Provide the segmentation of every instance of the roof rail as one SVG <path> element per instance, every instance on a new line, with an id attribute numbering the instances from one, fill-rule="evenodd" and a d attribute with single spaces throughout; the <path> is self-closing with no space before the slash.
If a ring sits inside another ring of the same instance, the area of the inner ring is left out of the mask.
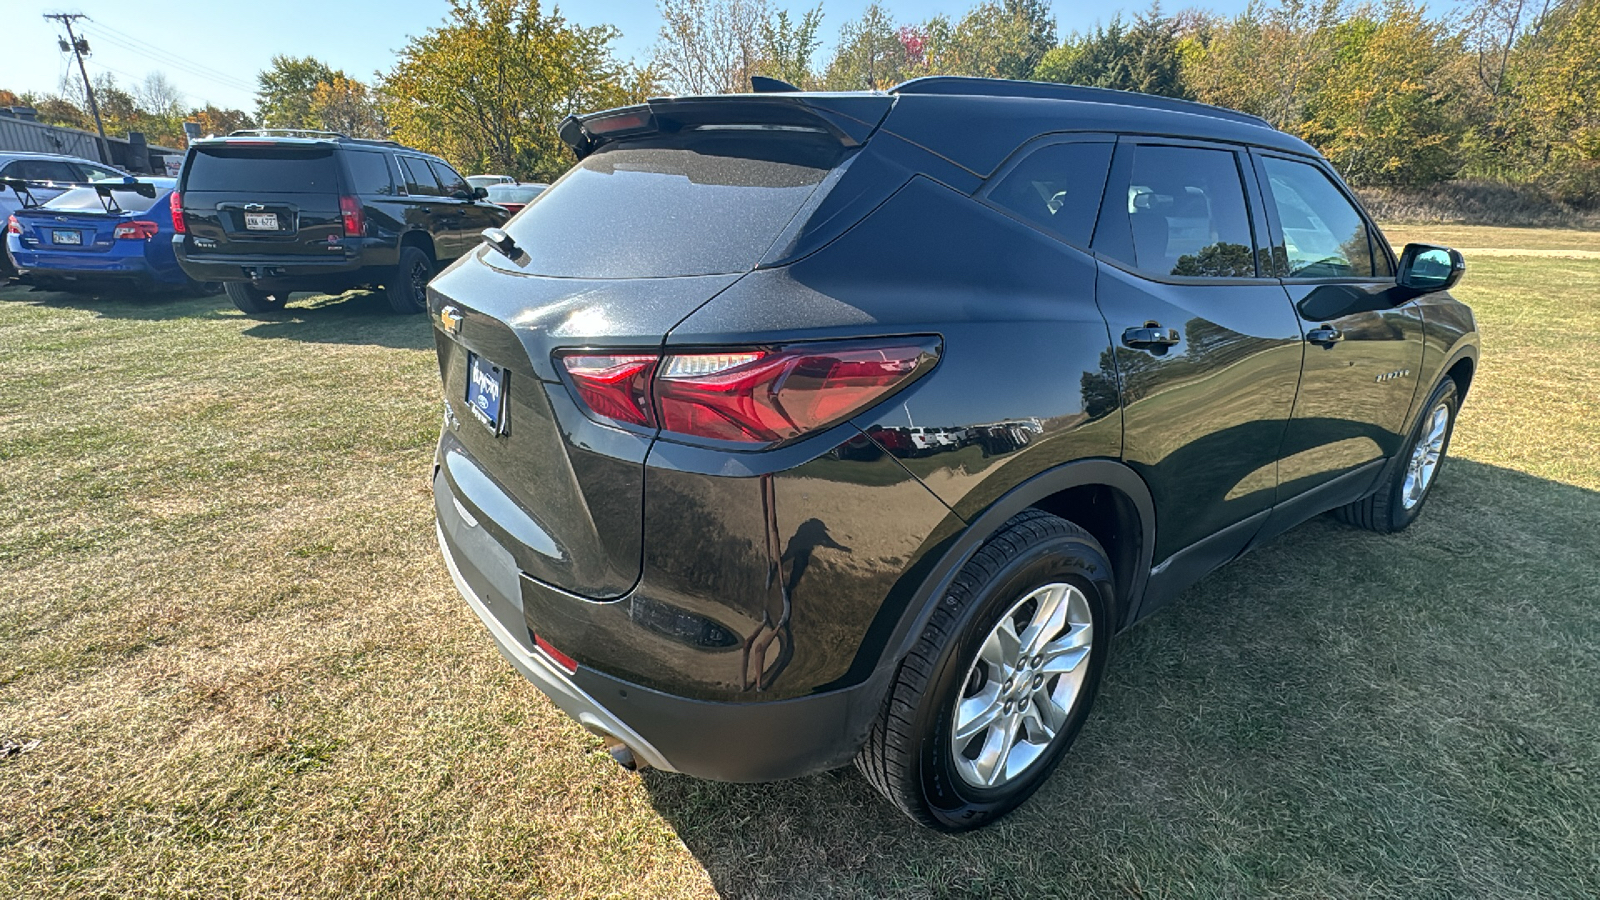
<path id="1" fill-rule="evenodd" d="M 968 95 L 1066 100 L 1139 107 L 1213 117 L 1276 130 L 1267 120 L 1251 114 L 1192 101 L 1115 89 L 1055 83 L 956 76 L 926 76 L 907 81 L 889 89 L 890 94 L 919 94 Z"/>
<path id="2" fill-rule="evenodd" d="M 230 132 L 226 137 L 287 137 L 321 139 L 330 139 L 339 141 L 401 147 L 400 142 L 384 139 L 354 138 L 339 132 L 325 130 L 286 128 L 262 128 L 260 129 L 243 129 Z"/>

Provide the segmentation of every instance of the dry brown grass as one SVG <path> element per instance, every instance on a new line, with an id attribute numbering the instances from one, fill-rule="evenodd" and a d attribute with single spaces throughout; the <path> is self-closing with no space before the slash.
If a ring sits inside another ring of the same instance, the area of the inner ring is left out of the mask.
<path id="1" fill-rule="evenodd" d="M 1573 337 L 1600 333 L 1600 261 L 1483 259 L 1460 290 L 1480 310 L 1487 354 L 1432 507 L 1411 532 L 1386 539 L 1315 521 L 1204 581 L 1185 601 L 1119 640 L 1100 707 L 1061 772 L 1020 814 L 980 834 L 953 839 L 910 827 L 849 770 L 776 785 L 730 787 L 657 774 L 628 775 L 503 662 L 451 586 L 433 542 L 427 475 L 440 409 L 427 322 L 390 317 L 367 295 L 304 300 L 271 321 L 249 321 L 218 300 L 87 299 L 9 289 L 0 294 L 0 579 L 0 747 L 38 746 L 0 758 L 0 897 L 879 896 L 1594 896 L 1600 893 L 1600 509 L 1600 356 L 1574 351 Z M 1460 246 L 1492 245 L 1492 232 L 1468 232 Z"/>
<path id="2" fill-rule="evenodd" d="M 1417 189 L 1369 188 L 1358 191 L 1364 207 L 1378 220 L 1419 224 L 1446 224 L 1533 228 L 1600 229 L 1600 209 L 1572 207 L 1554 200 L 1535 186 L 1464 180 Z"/>

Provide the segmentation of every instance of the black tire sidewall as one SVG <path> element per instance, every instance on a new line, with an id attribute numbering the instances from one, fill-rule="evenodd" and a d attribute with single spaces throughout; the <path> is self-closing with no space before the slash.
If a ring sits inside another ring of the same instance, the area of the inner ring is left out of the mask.
<path id="1" fill-rule="evenodd" d="M 436 273 L 434 263 L 425 252 L 414 246 L 402 247 L 392 285 L 387 286 L 386 293 L 393 311 L 401 315 L 415 314 L 423 311 L 427 308 L 426 291 L 414 291 L 411 284 L 410 273 L 419 260 L 428 266 L 430 277 Z"/>
<path id="2" fill-rule="evenodd" d="M 224 291 L 236 308 L 248 315 L 258 315 L 273 312 L 282 308 L 287 299 L 287 292 L 269 292 L 252 284 L 241 282 L 226 282 L 224 286 Z"/>
<path id="3" fill-rule="evenodd" d="M 1410 525 L 1421 513 L 1435 489 L 1445 465 L 1459 409 L 1459 394 L 1453 379 L 1445 378 L 1433 391 L 1395 461 L 1396 467 L 1389 486 L 1387 499 L 1391 531 L 1399 531 Z M 1433 412 L 1443 402 L 1449 414 L 1439 460 L 1432 478 L 1418 503 L 1408 510 L 1402 500 L 1405 479 L 1411 456 Z"/>
<path id="4" fill-rule="evenodd" d="M 917 766 L 925 806 L 943 829 L 968 830 L 999 818 L 1027 799 L 1053 771 L 1089 715 L 1107 661 L 1112 630 L 1110 568 L 1101 551 L 1073 535 L 1063 535 L 1039 542 L 1012 559 L 979 591 L 954 632 L 957 636 L 940 656 L 931 684 L 924 694 L 914 724 L 915 733 L 923 736 Z M 950 744 L 954 700 L 981 645 L 1000 616 L 1028 592 L 1051 581 L 1069 582 L 1085 593 L 1093 612 L 1094 636 L 1085 680 L 1075 706 L 1045 757 L 1035 764 L 1032 772 L 991 791 L 968 786 L 955 769 Z"/>

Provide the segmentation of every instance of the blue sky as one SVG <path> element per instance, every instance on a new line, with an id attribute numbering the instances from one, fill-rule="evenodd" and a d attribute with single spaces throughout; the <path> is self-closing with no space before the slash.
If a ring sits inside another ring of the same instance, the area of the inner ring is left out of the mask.
<path id="1" fill-rule="evenodd" d="M 163 71 L 193 106 L 208 102 L 253 110 L 255 76 L 275 54 L 313 55 L 355 77 L 369 79 L 375 71 L 386 70 L 408 37 L 441 23 L 449 7 L 445 0 L 345 0 L 267 0 L 180 4 L 129 3 L 124 0 L 85 0 L 74 6 L 47 5 L 28 0 L 7 2 L 5 52 L 0 55 L 0 88 L 55 92 L 64 74 L 77 75 L 70 56 L 57 50 L 58 23 L 41 18 L 47 12 L 82 12 L 91 18 L 84 30 L 91 44 L 90 75 L 109 70 L 124 85 L 136 84 L 150 71 Z M 610 23 L 623 31 L 615 49 L 622 58 L 647 59 L 661 22 L 655 0 L 592 0 L 561 4 L 563 15 L 583 25 Z M 1147 3 L 1103 4 L 1055 0 L 1055 15 L 1063 32 L 1088 28 L 1119 10 L 1138 11 Z M 882 0 L 897 18 L 911 22 L 940 14 L 958 16 L 973 4 L 972 0 Z M 840 25 L 857 16 L 870 0 L 823 0 L 824 57 L 836 39 Z M 1212 0 L 1201 5 L 1227 14 L 1243 9 L 1246 0 Z M 774 5 L 798 12 L 809 7 L 801 0 L 774 0 Z M 152 14 L 165 8 L 171 15 Z"/>

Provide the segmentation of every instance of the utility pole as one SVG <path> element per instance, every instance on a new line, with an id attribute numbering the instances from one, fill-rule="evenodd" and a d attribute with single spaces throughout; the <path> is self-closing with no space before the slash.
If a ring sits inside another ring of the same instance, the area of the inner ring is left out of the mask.
<path id="1" fill-rule="evenodd" d="M 82 14 L 59 14 L 44 14 L 44 18 L 57 20 L 64 24 L 69 40 L 63 45 L 62 50 L 70 49 L 74 53 L 83 81 L 89 107 L 97 128 L 100 144 L 101 162 L 114 166 L 102 119 L 92 86 L 86 72 L 83 56 L 88 50 L 88 41 L 78 38 L 72 31 L 72 22 L 87 17 Z"/>

